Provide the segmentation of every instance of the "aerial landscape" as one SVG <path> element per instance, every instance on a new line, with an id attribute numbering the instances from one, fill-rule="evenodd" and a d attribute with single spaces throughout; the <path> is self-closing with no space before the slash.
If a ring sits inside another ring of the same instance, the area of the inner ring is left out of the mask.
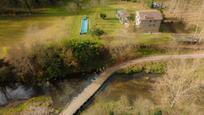
<path id="1" fill-rule="evenodd" d="M 0 0 L 0 115 L 204 115 L 204 0 Z"/>

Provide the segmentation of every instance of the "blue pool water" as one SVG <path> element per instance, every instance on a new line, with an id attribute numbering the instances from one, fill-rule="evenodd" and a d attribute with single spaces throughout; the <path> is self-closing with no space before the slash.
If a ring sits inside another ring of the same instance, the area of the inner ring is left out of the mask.
<path id="1" fill-rule="evenodd" d="M 82 20 L 82 22 L 80 34 L 86 34 L 88 31 L 88 19 L 85 15 Z"/>

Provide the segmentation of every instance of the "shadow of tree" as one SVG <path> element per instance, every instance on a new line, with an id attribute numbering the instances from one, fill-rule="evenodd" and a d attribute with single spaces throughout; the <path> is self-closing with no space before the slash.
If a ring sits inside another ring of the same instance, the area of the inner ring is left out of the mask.
<path id="1" fill-rule="evenodd" d="M 161 32 L 176 33 L 190 33 L 195 31 L 195 26 L 192 25 L 190 26 L 183 22 L 179 21 L 177 22 L 162 22 L 160 29 Z"/>

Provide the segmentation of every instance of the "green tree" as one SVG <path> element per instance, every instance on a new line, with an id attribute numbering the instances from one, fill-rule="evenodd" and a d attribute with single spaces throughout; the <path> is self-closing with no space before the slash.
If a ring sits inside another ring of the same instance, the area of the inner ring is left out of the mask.
<path id="1" fill-rule="evenodd" d="M 60 57 L 61 51 L 62 50 L 56 47 L 50 46 L 52 47 L 45 48 L 40 54 L 37 61 L 38 61 L 41 68 L 42 68 L 43 72 L 42 78 L 39 78 L 45 81 L 53 81 L 59 78 L 64 76 L 65 74 L 65 67 L 64 62 L 61 56 Z"/>
<path id="2" fill-rule="evenodd" d="M 108 50 L 103 46 L 103 44 L 96 40 L 92 40 L 82 39 L 84 40 L 78 39 L 74 39 L 69 42 L 69 46 L 71 47 L 73 54 L 73 55 L 77 60 L 79 64 L 83 69 L 83 70 L 87 70 L 99 68 L 104 66 L 105 62 L 104 63 L 105 59 L 107 62 L 107 56 L 109 56 Z"/>

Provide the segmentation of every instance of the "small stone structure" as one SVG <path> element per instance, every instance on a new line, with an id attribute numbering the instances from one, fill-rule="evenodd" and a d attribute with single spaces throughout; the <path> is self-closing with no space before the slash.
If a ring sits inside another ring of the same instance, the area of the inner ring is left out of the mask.
<path id="1" fill-rule="evenodd" d="M 128 24 L 129 23 L 129 19 L 130 15 L 129 14 L 126 10 L 122 9 L 116 11 L 116 16 L 120 21 L 122 24 Z"/>
<path id="2" fill-rule="evenodd" d="M 154 33 L 159 32 L 160 26 L 163 19 L 163 17 L 161 13 L 157 10 L 144 10 L 142 11 L 137 11 L 136 14 L 136 26 L 141 30 L 146 33 Z"/>

